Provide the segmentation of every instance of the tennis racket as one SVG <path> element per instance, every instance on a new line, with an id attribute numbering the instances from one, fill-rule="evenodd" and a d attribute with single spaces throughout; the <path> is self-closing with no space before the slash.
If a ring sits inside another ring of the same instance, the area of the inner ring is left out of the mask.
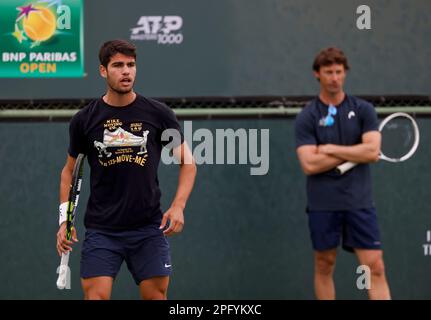
<path id="1" fill-rule="evenodd" d="M 413 117 L 403 112 L 398 112 L 390 115 L 383 119 L 379 126 L 379 130 L 382 136 L 382 143 L 379 158 L 392 163 L 402 162 L 410 158 L 414 154 L 418 147 L 420 138 L 420 134 L 418 126 Z M 346 162 L 336 167 L 336 171 L 341 175 L 348 171 L 357 165 L 357 163 L 351 162 Z"/>
<path id="2" fill-rule="evenodd" d="M 83 172 L 83 168 L 85 155 L 79 154 L 76 159 L 76 160 L 72 174 L 72 178 L 70 188 L 68 199 L 67 211 L 66 230 L 66 239 L 70 240 L 72 236 L 72 229 L 74 228 L 75 214 L 78 203 L 81 188 Z M 59 273 L 58 279 L 56 284 L 58 289 L 64 289 L 67 284 L 68 269 L 69 269 L 68 265 L 70 252 L 65 253 L 62 253 L 61 260 L 58 273 Z"/>

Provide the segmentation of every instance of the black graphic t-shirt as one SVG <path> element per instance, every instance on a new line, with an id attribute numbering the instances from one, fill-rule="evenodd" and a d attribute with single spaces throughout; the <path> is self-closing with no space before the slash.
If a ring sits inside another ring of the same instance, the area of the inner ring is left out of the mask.
<path id="1" fill-rule="evenodd" d="M 75 159 L 80 152 L 86 154 L 91 171 L 90 182 L 90 194 L 85 215 L 84 223 L 87 228 L 94 228 L 110 230 L 126 230 L 140 227 L 147 224 L 160 222 L 162 214 L 160 204 L 161 193 L 159 187 L 157 172 L 163 146 L 169 143 L 161 140 L 162 132 L 167 129 L 176 129 L 181 135 L 181 144 L 183 140 L 180 126 L 173 111 L 163 103 L 138 95 L 131 104 L 121 107 L 114 107 L 105 103 L 102 98 L 95 100 L 78 112 L 71 120 L 69 130 L 70 137 L 69 154 Z"/>

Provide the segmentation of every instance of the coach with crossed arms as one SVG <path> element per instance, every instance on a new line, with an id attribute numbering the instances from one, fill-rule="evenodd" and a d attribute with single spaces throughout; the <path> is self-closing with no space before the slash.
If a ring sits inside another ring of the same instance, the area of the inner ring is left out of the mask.
<path id="1" fill-rule="evenodd" d="M 343 87 L 347 72 L 349 68 L 347 59 L 342 51 L 336 48 L 328 48 L 321 51 L 315 59 L 313 66 L 314 74 L 320 84 L 320 94 L 307 105 L 296 118 L 295 127 L 297 154 L 303 170 L 307 176 L 307 210 L 314 253 L 314 278 L 315 294 L 318 299 L 335 299 L 335 291 L 333 275 L 338 247 L 341 241 L 343 248 L 356 254 L 360 264 L 368 266 L 371 273 L 370 281 L 371 287 L 368 291 L 369 299 L 390 299 L 390 293 L 385 274 L 380 235 L 374 203 L 372 197 L 370 168 L 368 163 L 378 161 L 381 139 L 376 112 L 371 104 L 358 98 L 345 94 Z M 335 168 L 347 160 L 360 164 L 342 175 Z"/>

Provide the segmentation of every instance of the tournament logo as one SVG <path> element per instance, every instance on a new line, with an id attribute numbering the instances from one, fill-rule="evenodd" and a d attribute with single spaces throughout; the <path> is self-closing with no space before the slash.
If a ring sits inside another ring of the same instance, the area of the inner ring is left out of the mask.
<path id="1" fill-rule="evenodd" d="M 141 16 L 137 22 L 137 26 L 131 29 L 131 34 L 130 39 L 137 41 L 153 41 L 157 43 L 162 45 L 169 44 L 181 44 L 183 41 L 183 35 L 181 31 L 183 24 L 183 18 L 179 16 Z"/>
<path id="2" fill-rule="evenodd" d="M 7 0 L 0 3 L 0 18 L 2 22 L 0 26 L 0 48 L 1 58 L 0 77 L 74 77 L 83 76 L 83 27 L 82 0 L 35 0 L 31 1 L 19 0 Z"/>

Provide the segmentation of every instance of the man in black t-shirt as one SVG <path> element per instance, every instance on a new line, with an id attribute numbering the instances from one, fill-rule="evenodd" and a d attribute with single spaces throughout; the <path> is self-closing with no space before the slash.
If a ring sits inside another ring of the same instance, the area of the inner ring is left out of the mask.
<path id="1" fill-rule="evenodd" d="M 90 169 L 90 195 L 87 205 L 84 222 L 86 230 L 81 259 L 81 280 L 85 299 L 110 299 L 113 282 L 123 262 L 126 261 L 127 266 L 140 290 L 142 299 L 166 299 L 170 273 L 172 269 L 168 242 L 166 237 L 182 231 L 184 220 L 183 211 L 194 184 L 196 173 L 196 167 L 190 150 L 182 135 L 180 126 L 173 111 L 162 103 L 142 96 L 134 92 L 133 87 L 136 74 L 136 49 L 134 45 L 122 40 L 114 40 L 103 43 L 99 55 L 101 76 L 107 80 L 107 93 L 79 111 L 71 120 L 69 129 L 70 141 L 66 164 L 61 173 L 60 196 L 60 226 L 57 236 L 57 250 L 60 255 L 70 250 L 73 243 L 77 241 L 75 228 L 73 233 L 72 241 L 67 241 L 65 236 L 67 199 L 73 169 L 77 155 L 81 153 L 86 154 Z M 172 148 L 173 153 L 180 163 L 179 183 L 175 197 L 169 209 L 163 214 L 160 207 L 160 193 L 157 172 L 163 146 Z M 168 132 L 178 133 L 168 142 L 162 134 Z"/>
<path id="2" fill-rule="evenodd" d="M 376 112 L 370 103 L 344 93 L 343 86 L 348 68 L 347 60 L 342 51 L 336 48 L 328 48 L 321 51 L 315 59 L 313 67 L 314 73 L 320 84 L 320 94 L 307 105 L 297 117 L 295 123 L 295 131 L 297 154 L 301 165 L 307 177 L 307 210 L 312 241 L 315 252 L 314 257 L 315 266 L 314 273 L 315 292 L 318 299 L 335 299 L 335 289 L 333 279 L 337 250 L 341 240 L 343 248 L 351 252 L 355 252 L 361 265 L 368 266 L 371 276 L 365 283 L 371 285 L 368 291 L 370 299 L 390 299 L 389 287 L 386 280 L 377 218 L 372 197 L 370 169 L 368 163 L 377 161 L 380 149 L 381 137 L 379 132 Z M 345 161 L 361 163 L 343 175 L 338 174 L 334 168 Z"/>

